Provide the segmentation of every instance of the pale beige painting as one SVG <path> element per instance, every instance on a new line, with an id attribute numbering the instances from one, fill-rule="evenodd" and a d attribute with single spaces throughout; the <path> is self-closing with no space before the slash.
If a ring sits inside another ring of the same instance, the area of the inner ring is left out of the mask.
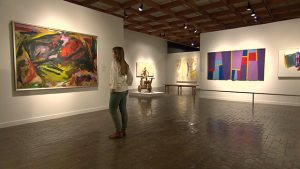
<path id="1" fill-rule="evenodd" d="M 176 74 L 176 78 L 177 82 L 196 82 L 197 80 L 197 66 L 198 62 L 197 57 L 181 57 L 183 58 L 178 58 L 177 61 L 176 70 L 177 70 Z"/>
<path id="2" fill-rule="evenodd" d="M 153 63 L 149 62 L 137 62 L 136 65 L 136 77 L 142 77 L 146 76 L 149 77 L 154 77 L 154 67 Z"/>

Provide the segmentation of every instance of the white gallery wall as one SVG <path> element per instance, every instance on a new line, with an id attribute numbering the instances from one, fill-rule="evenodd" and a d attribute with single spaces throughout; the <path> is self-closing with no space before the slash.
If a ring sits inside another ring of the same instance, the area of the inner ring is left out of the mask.
<path id="1" fill-rule="evenodd" d="M 124 38 L 123 20 L 119 18 L 60 0 L 43 1 L 39 0 L 0 0 L 0 38 L 0 50 L 1 54 L 0 71 L 0 92 L 1 96 L 0 109 L 0 127 L 8 126 L 42 120 L 89 112 L 108 108 L 109 90 L 108 84 L 110 63 L 112 59 L 112 48 L 115 46 L 123 46 Z M 12 20 L 19 22 L 70 31 L 98 36 L 98 70 L 99 84 L 98 88 L 64 89 L 29 91 L 15 91 L 14 86 L 13 55 L 11 23 Z"/>
<path id="2" fill-rule="evenodd" d="M 199 72 L 200 56 L 200 51 L 197 51 L 193 52 L 184 52 L 168 54 L 166 58 L 166 73 L 167 77 L 166 82 L 169 83 L 176 83 L 176 79 L 177 65 L 177 60 L 181 58 L 194 58 L 194 57 L 198 58 L 197 72 Z"/>
<path id="3" fill-rule="evenodd" d="M 278 78 L 278 54 L 280 49 L 293 48 L 300 48 L 300 42 L 299 44 L 300 35 L 299 31 L 300 25 L 300 19 L 293 19 L 274 23 L 259 25 L 228 30 L 206 33 L 202 33 L 200 36 L 200 49 L 201 53 L 200 72 L 199 79 L 200 77 L 200 88 L 204 89 L 221 90 L 237 91 L 256 92 L 269 93 L 292 94 L 296 94 L 300 95 L 300 78 Z M 254 49 L 257 48 L 266 48 L 265 59 L 265 77 L 264 81 L 235 81 L 207 80 L 207 53 L 210 52 L 247 49 Z M 281 104 L 296 105 L 300 106 L 300 97 L 273 96 L 257 95 L 255 97 L 256 102 L 264 103 Z M 213 98 L 240 101 L 251 101 L 252 96 L 248 94 L 236 94 L 212 92 L 201 92 L 200 97 Z"/>
<path id="4" fill-rule="evenodd" d="M 165 65 L 166 67 L 167 44 L 166 40 L 153 36 L 141 33 L 128 30 L 124 29 L 124 40 L 125 54 L 125 58 L 129 65 L 132 71 L 134 77 L 133 84 L 129 89 L 137 89 L 140 82 L 140 77 L 136 77 L 136 62 L 146 62 L 153 63 L 155 72 L 154 73 L 154 79 L 152 83 L 152 87 L 162 87 L 165 82 L 166 78 L 166 70 Z"/>

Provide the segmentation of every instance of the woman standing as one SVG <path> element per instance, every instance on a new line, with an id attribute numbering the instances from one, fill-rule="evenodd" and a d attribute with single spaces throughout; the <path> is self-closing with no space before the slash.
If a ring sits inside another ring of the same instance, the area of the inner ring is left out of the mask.
<path id="1" fill-rule="evenodd" d="M 127 121 L 128 119 L 126 106 L 128 91 L 128 85 L 130 86 L 132 84 L 133 78 L 132 73 L 127 63 L 124 58 L 124 51 L 122 47 L 114 47 L 113 50 L 113 61 L 111 66 L 110 75 L 110 83 L 109 83 L 111 91 L 109 106 L 110 111 L 116 130 L 113 134 L 109 136 L 110 139 L 114 139 L 121 138 L 126 136 Z M 118 110 L 117 112 L 118 106 L 121 113 L 121 122 L 118 115 Z"/>

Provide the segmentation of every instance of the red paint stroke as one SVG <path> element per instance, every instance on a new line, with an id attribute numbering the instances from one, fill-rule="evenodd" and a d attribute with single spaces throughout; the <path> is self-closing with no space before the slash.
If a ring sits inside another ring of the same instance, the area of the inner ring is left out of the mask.
<path id="1" fill-rule="evenodd" d="M 256 61 L 256 53 L 255 52 L 251 52 L 250 54 L 249 52 L 249 61 Z"/>
<path id="2" fill-rule="evenodd" d="M 213 68 L 208 68 L 209 73 L 210 72 L 214 72 L 216 70 Z"/>
<path id="3" fill-rule="evenodd" d="M 247 65 L 247 57 L 242 57 L 241 65 Z"/>
<path id="4" fill-rule="evenodd" d="M 60 56 L 64 58 L 66 58 L 75 53 L 83 47 L 83 45 L 80 40 L 76 39 L 73 39 L 71 40 L 61 49 Z"/>
<path id="5" fill-rule="evenodd" d="M 29 83 L 30 82 L 36 77 L 36 73 L 35 68 L 32 62 L 30 61 L 28 61 L 28 72 L 25 78 L 25 83 Z"/>

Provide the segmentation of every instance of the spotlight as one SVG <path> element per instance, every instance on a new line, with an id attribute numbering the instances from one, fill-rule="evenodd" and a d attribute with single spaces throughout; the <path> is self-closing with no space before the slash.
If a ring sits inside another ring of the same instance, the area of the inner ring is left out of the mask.
<path id="1" fill-rule="evenodd" d="M 192 41 L 191 46 L 194 46 L 194 43 Z"/>
<path id="2" fill-rule="evenodd" d="M 196 29 L 194 29 L 194 33 L 197 33 L 199 31 Z"/>
<path id="3" fill-rule="evenodd" d="M 124 12 L 124 17 L 127 18 L 128 18 L 128 15 L 125 9 Z"/>
<path id="4" fill-rule="evenodd" d="M 256 15 L 254 10 L 252 10 L 251 15 L 253 17 Z"/>
<path id="5" fill-rule="evenodd" d="M 184 24 L 184 29 L 187 29 L 188 28 L 187 24 Z"/>
<path id="6" fill-rule="evenodd" d="M 259 19 L 256 15 L 254 18 L 255 23 L 256 22 L 260 21 L 259 20 Z"/>
<path id="7" fill-rule="evenodd" d="M 143 5 L 143 3 L 141 3 L 140 7 L 137 9 L 141 12 L 142 12 L 144 8 Z"/>
<path id="8" fill-rule="evenodd" d="M 255 14 L 254 19 L 256 20 L 258 18 Z"/>
<path id="9" fill-rule="evenodd" d="M 249 1 L 246 9 L 247 11 L 251 11 L 252 9 Z"/>

